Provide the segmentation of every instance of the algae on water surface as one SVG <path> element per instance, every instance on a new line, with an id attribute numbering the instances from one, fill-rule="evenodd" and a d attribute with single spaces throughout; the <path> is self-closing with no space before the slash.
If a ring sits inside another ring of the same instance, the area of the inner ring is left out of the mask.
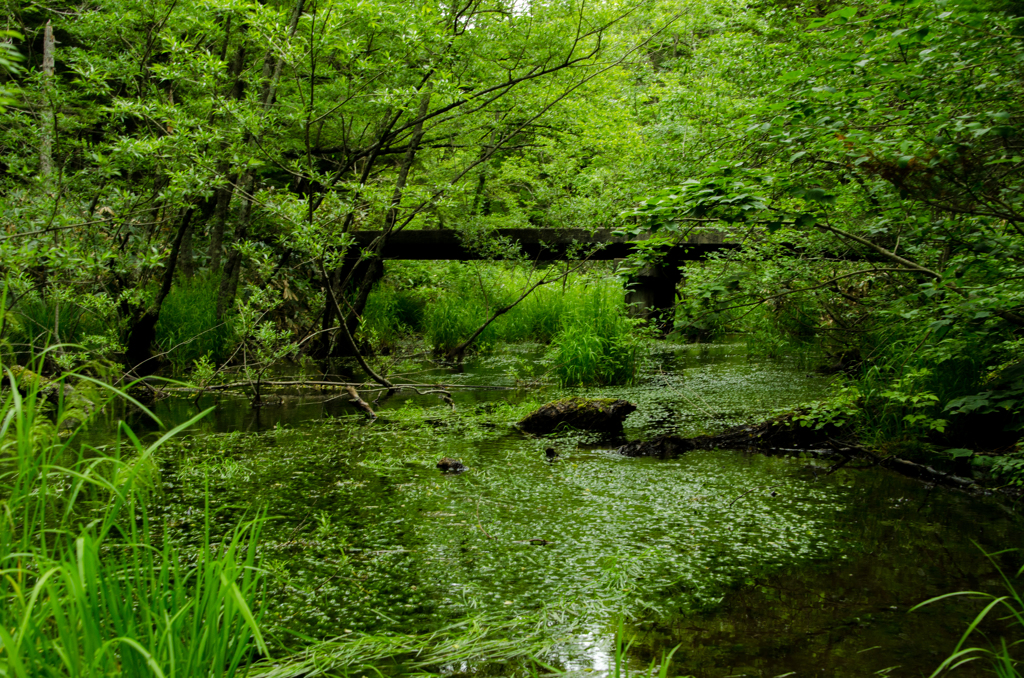
<path id="1" fill-rule="evenodd" d="M 905 610 L 939 587 L 957 586 L 956 571 L 988 572 L 959 523 L 939 520 L 951 500 L 904 481 L 878 489 L 866 481 L 879 476 L 844 470 L 829 476 L 808 460 L 773 458 L 730 451 L 698 451 L 670 461 L 621 458 L 591 433 L 532 438 L 516 432 L 511 424 L 536 403 L 562 394 L 628 398 L 641 406 L 626 422 L 626 436 L 699 432 L 755 418 L 772 409 L 821 392 L 823 381 L 776 362 L 749 363 L 728 350 L 673 349 L 676 354 L 635 388 L 501 395 L 476 403 L 463 399 L 456 410 L 419 396 L 381 409 L 382 418 L 372 425 L 355 416 L 249 434 L 198 436 L 166 463 L 166 492 L 161 515 L 175 541 L 193 540 L 207 482 L 222 531 L 259 506 L 271 515 L 261 549 L 262 565 L 274 575 L 263 610 L 268 623 L 314 637 L 370 633 L 427 631 L 466 614 L 484 613 L 526 618 L 538 610 L 549 610 L 550 636 L 562 643 L 546 658 L 567 669 L 599 666 L 618 616 L 626 614 L 642 637 L 633 654 L 643 662 L 680 642 L 690 643 L 675 659 L 697 675 L 726 676 L 745 666 L 755 675 L 778 675 L 786 666 L 821 667 L 835 664 L 821 636 L 840 642 L 832 629 L 840 628 L 849 668 L 881 670 L 884 653 L 855 653 L 878 643 L 878 623 L 907 636 L 911 647 L 937 643 L 938 631 L 919 637 Z M 928 583 L 914 588 L 914 577 L 881 574 L 900 571 L 913 556 L 892 544 L 906 543 L 929 554 Z M 768 636 L 745 625 L 755 600 L 779 613 L 779 629 Z M 433 466 L 442 455 L 461 458 L 471 470 L 459 476 L 442 476 Z M 832 598 L 823 583 L 841 576 L 845 602 Z M 1007 519 L 988 518 L 992 539 L 1009 533 Z M 959 619 L 953 613 L 943 622 L 950 643 L 955 642 Z M 915 650 L 913 666 L 929 670 L 927 652 Z M 833 610 L 807 615 L 787 604 Z M 554 445 L 562 457 L 551 463 L 542 450 Z M 794 637 L 794 619 L 814 643 Z M 899 652 L 899 642 L 885 646 L 889 654 Z M 925 548 L 931 538 L 947 549 Z M 865 515 L 880 517 L 865 529 Z"/>

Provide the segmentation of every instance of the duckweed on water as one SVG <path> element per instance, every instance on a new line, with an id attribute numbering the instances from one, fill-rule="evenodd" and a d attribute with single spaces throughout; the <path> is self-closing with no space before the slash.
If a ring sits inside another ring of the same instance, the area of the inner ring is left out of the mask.
<path id="1" fill-rule="evenodd" d="M 628 399 L 640 408 L 626 420 L 626 437 L 714 432 L 820 394 L 827 382 L 778 363 L 751 362 L 732 346 L 707 350 L 669 346 L 649 362 L 649 374 L 634 388 L 456 393 L 456 411 L 430 396 L 396 397 L 378 408 L 382 417 L 372 424 L 355 415 L 256 433 L 197 436 L 164 460 L 166 489 L 158 512 L 169 535 L 178 543 L 194 545 L 208 485 L 215 512 L 212 529 L 227 532 L 240 518 L 267 511 L 259 562 L 270 575 L 263 616 L 281 644 L 300 648 L 297 636 L 350 639 L 309 651 L 340 662 L 360 643 L 436 630 L 454 621 L 482 615 L 553 665 L 569 670 L 601 666 L 618 617 L 625 614 L 641 637 L 632 652 L 643 666 L 681 642 L 679 672 L 702 676 L 777 675 L 796 663 L 816 673 L 835 638 L 821 628 L 853 628 L 842 636 L 851 676 L 886 668 L 861 650 L 876 644 L 897 655 L 899 648 L 876 635 L 909 632 L 913 624 L 885 602 L 885 626 L 843 626 L 836 618 L 876 619 L 875 609 L 900 586 L 902 611 L 942 587 L 959 587 L 949 568 L 929 572 L 927 580 L 899 567 L 926 552 L 931 560 L 962 556 L 971 529 L 958 525 L 935 527 L 926 516 L 956 515 L 912 483 L 865 490 L 859 472 L 843 470 L 829 476 L 807 461 L 721 451 L 695 451 L 675 460 L 627 459 L 612 453 L 619 441 L 580 431 L 533 439 L 515 430 L 512 424 L 545 402 L 569 395 Z M 935 621 L 916 643 L 929 643 L 946 632 L 954 644 L 959 624 Z M 461 459 L 470 470 L 458 476 L 442 476 L 434 466 L 442 455 Z M 508 368 L 508 358 L 488 357 L 490 380 Z M 1006 534 L 1007 525 L 975 516 L 964 523 L 989 521 L 992 539 Z M 485 379 L 470 364 L 464 374 L 443 377 L 470 383 Z M 752 621 L 764 613 L 776 622 L 768 634 Z M 528 675 L 528 666 L 497 669 L 499 675 Z M 928 655 L 915 650 L 911 665 L 928 667 Z M 461 665 L 430 669 L 448 674 L 466 669 Z M 548 462 L 546 448 L 554 447 L 561 457 Z"/>
<path id="2" fill-rule="evenodd" d="M 624 611 L 667 616 L 717 603 L 725 588 L 763 570 L 826 555 L 837 536 L 825 517 L 840 508 L 835 498 L 793 476 L 793 462 L 721 452 L 701 452 L 673 462 L 653 464 L 620 458 L 607 450 L 568 451 L 555 463 L 547 462 L 537 441 L 513 435 L 506 427 L 472 417 L 453 417 L 437 425 L 411 424 L 402 417 L 393 422 L 361 427 L 331 424 L 287 434 L 288 445 L 280 445 L 277 433 L 196 441 L 178 461 L 169 463 L 165 509 L 168 528 L 177 540 L 189 540 L 207 482 L 212 486 L 218 524 L 225 528 L 260 507 L 269 513 L 260 557 L 277 580 L 268 596 L 272 618 L 294 630 L 317 637 L 340 635 L 345 630 L 420 629 L 474 610 L 507 609 L 510 614 L 536 612 L 552 601 L 573 601 L 591 621 L 607 620 Z M 471 471 L 459 477 L 442 477 L 431 467 L 443 455 L 459 456 Z"/>

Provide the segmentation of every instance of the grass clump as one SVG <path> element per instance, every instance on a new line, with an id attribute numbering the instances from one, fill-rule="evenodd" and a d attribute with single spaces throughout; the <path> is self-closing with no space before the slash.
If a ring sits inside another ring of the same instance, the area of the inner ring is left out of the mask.
<path id="1" fill-rule="evenodd" d="M 951 654 L 945 658 L 936 670 L 931 674 L 933 678 L 972 662 L 980 660 L 989 664 L 993 674 L 999 678 L 1021 678 L 1020 668 L 1024 663 L 1021 652 L 1024 642 L 1024 594 L 1014 582 L 1024 577 L 1024 567 L 1019 568 L 1014 577 L 1008 576 L 997 562 L 996 558 L 1012 551 L 987 554 L 1003 580 L 1004 592 L 1000 595 L 975 591 L 958 591 L 935 597 L 915 606 L 912 611 L 942 600 L 954 597 L 966 597 L 982 601 L 984 606 L 967 628 Z M 997 615 L 1007 626 L 1010 632 L 1018 636 L 1016 640 L 1003 637 L 986 647 L 969 644 L 973 636 L 984 633 L 980 628 L 992 615 Z"/>
<path id="2" fill-rule="evenodd" d="M 390 351 L 395 349 L 399 338 L 422 330 L 427 299 L 423 291 L 415 289 L 403 289 L 388 280 L 384 280 L 381 284 L 377 285 L 368 297 L 359 328 L 360 337 L 379 350 Z"/>
<path id="3" fill-rule="evenodd" d="M 259 522 L 240 525 L 216 544 L 210 536 L 209 520 L 194 552 L 186 554 L 163 536 L 147 518 L 145 497 L 156 484 L 154 456 L 167 440 L 196 421 L 195 417 L 146 446 L 122 422 L 118 444 L 98 449 L 81 443 L 76 432 L 60 436 L 55 423 L 40 413 L 41 395 L 33 386 L 23 397 L 10 370 L 3 371 L 10 384 L 3 406 L 0 448 L 0 675 L 11 676 L 233 676 L 242 674 L 258 652 L 268 652 L 260 631 L 256 599 L 262 579 L 254 564 Z M 114 398 L 124 395 L 111 389 Z"/>
<path id="4" fill-rule="evenodd" d="M 632 384 L 637 376 L 646 340 L 635 321 L 626 316 L 621 298 L 612 297 L 607 289 L 594 288 L 581 298 L 563 317 L 561 331 L 554 337 L 552 355 L 555 375 L 562 386 Z"/>
<path id="5" fill-rule="evenodd" d="M 446 352 L 459 345 L 487 320 L 487 309 L 477 298 L 461 298 L 457 292 L 443 294 L 427 307 L 424 319 L 425 339 L 435 352 Z M 486 347 L 494 342 L 499 325 L 492 323 L 483 333 L 478 340 L 478 345 Z"/>
<path id="6" fill-rule="evenodd" d="M 197 360 L 206 356 L 219 365 L 227 357 L 236 336 L 230 322 L 218 317 L 216 309 L 219 286 L 219 276 L 205 275 L 179 281 L 171 290 L 161 306 L 159 319 L 156 325 L 156 342 L 171 363 L 177 375 L 189 370 Z"/>

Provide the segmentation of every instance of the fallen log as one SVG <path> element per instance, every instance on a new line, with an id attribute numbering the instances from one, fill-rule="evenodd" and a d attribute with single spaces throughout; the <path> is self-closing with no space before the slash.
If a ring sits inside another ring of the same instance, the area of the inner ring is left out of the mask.
<path id="1" fill-rule="evenodd" d="M 570 397 L 546 404 L 523 419 L 517 425 L 525 432 L 535 434 L 546 434 L 562 428 L 571 428 L 583 430 L 613 433 L 621 433 L 624 419 L 631 413 L 636 410 L 636 406 L 624 400 L 610 399 L 590 399 L 578 397 Z"/>
<path id="2" fill-rule="evenodd" d="M 673 458 L 691 450 L 702 449 L 735 449 L 750 450 L 765 454 L 810 455 L 816 458 L 839 459 L 824 475 L 831 475 L 855 459 L 869 460 L 870 464 L 859 468 L 869 468 L 878 466 L 916 480 L 970 492 L 985 491 L 976 481 L 940 471 L 928 466 L 894 456 L 882 457 L 862 447 L 837 440 L 842 431 L 833 427 L 833 431 L 805 428 L 793 423 L 791 415 L 784 415 L 756 425 L 737 427 L 719 434 L 685 438 L 672 435 L 662 435 L 647 441 L 632 441 L 617 448 L 619 454 L 632 457 L 646 456 L 662 458 Z"/>
<path id="3" fill-rule="evenodd" d="M 344 389 L 349 386 L 356 387 L 365 387 L 367 382 L 347 382 L 312 380 L 283 380 L 279 381 L 261 381 L 262 385 L 266 386 L 321 387 Z M 521 389 L 515 387 L 484 385 L 458 384 L 394 384 L 395 389 L 412 389 L 433 387 L 447 389 L 485 390 L 505 390 L 512 391 Z M 205 387 L 171 386 L 161 386 L 162 391 L 192 393 L 203 391 L 220 391 L 236 389 L 249 388 L 249 382 L 232 382 L 230 383 L 210 385 Z M 153 382 L 166 381 L 150 377 L 144 381 Z M 373 388 L 381 391 L 382 387 L 373 387 Z"/>
<path id="4" fill-rule="evenodd" d="M 888 457 L 881 460 L 880 465 L 885 468 L 915 479 L 973 492 L 982 491 L 981 487 L 974 480 L 939 471 L 931 467 L 897 457 Z"/>

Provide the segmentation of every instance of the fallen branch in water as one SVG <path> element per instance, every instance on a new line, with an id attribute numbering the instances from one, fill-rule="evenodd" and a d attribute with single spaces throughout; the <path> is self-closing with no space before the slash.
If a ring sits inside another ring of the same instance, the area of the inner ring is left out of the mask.
<path id="1" fill-rule="evenodd" d="M 476 503 L 476 515 L 478 527 L 485 536 L 489 539 L 493 540 L 496 538 L 491 535 L 483 528 L 480 520 L 479 509 L 479 499 Z"/>
<path id="2" fill-rule="evenodd" d="M 345 389 L 351 397 L 351 402 L 355 403 L 366 412 L 370 419 L 377 419 L 377 415 L 369 404 L 361 398 L 356 390 L 353 386 L 349 385 Z"/>
<path id="3" fill-rule="evenodd" d="M 970 491 L 977 491 L 982 489 L 974 480 L 935 470 L 934 468 L 896 457 L 888 457 L 883 460 L 880 465 L 885 468 L 895 471 L 903 475 L 916 479 Z"/>
<path id="4" fill-rule="evenodd" d="M 263 386 L 326 387 L 344 389 L 350 386 L 357 388 L 366 386 L 366 382 L 347 382 L 308 380 L 287 380 L 285 381 L 262 381 Z M 392 388 L 399 389 L 410 389 L 429 388 L 449 390 L 454 389 L 481 390 L 506 390 L 511 391 L 522 390 L 516 387 L 485 385 L 448 384 L 393 384 Z M 192 393 L 199 391 L 222 391 L 248 387 L 248 382 L 232 382 L 224 384 L 210 385 L 204 388 L 192 387 L 161 387 L 163 391 Z"/>
<path id="5" fill-rule="evenodd" d="M 621 446 L 617 453 L 632 456 L 675 457 L 695 449 L 737 449 L 754 451 L 769 455 L 781 454 L 830 459 L 835 461 L 820 477 L 829 476 L 843 468 L 861 468 L 882 467 L 913 479 L 971 492 L 985 491 L 975 480 L 940 471 L 928 466 L 893 456 L 884 457 L 852 442 L 840 434 L 849 433 L 837 427 L 814 429 L 801 426 L 793 420 L 793 415 L 782 415 L 756 425 L 736 427 L 719 434 L 685 438 L 673 435 L 662 435 L 647 441 L 635 441 Z M 868 466 L 854 467 L 847 465 L 854 460 L 867 460 Z M 730 507 L 750 491 L 733 498 Z"/>
<path id="6" fill-rule="evenodd" d="M 762 489 L 774 489 L 778 486 L 756 486 L 751 488 L 739 495 L 735 498 L 727 505 L 727 509 L 731 508 L 734 504 L 742 498 L 757 490 Z"/>

